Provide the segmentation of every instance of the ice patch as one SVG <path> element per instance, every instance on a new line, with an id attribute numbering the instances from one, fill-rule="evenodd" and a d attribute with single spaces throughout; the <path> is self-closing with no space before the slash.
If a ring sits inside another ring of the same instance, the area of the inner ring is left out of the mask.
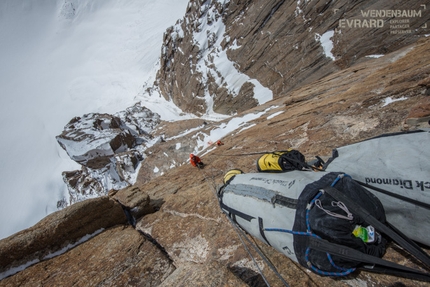
<path id="1" fill-rule="evenodd" d="M 367 55 L 364 57 L 369 58 L 379 58 L 384 56 L 384 54 L 375 54 L 373 55 Z"/>
<path id="2" fill-rule="evenodd" d="M 273 118 L 283 113 L 284 113 L 284 111 L 280 111 L 278 112 L 277 112 L 268 116 L 267 118 L 268 120 Z"/>
<path id="3" fill-rule="evenodd" d="M 407 100 L 407 97 L 403 97 L 396 99 L 390 98 L 392 97 L 388 97 L 383 100 L 383 103 L 382 107 L 384 107 L 394 102 L 399 101 Z"/>
<path id="4" fill-rule="evenodd" d="M 315 40 L 320 42 L 320 43 L 323 48 L 325 56 L 332 59 L 333 60 L 335 60 L 335 58 L 333 54 L 331 52 L 333 48 L 333 43 L 331 39 L 333 36 L 335 31 L 331 30 L 329 31 L 328 31 L 322 35 L 319 35 L 317 32 L 315 35 Z"/>

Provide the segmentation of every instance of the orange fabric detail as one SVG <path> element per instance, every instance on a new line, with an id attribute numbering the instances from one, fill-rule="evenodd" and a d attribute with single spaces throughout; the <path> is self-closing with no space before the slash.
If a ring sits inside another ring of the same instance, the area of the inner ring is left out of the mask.
<path id="1" fill-rule="evenodd" d="M 190 156 L 190 160 L 191 166 L 192 164 L 195 168 L 196 166 L 198 165 L 196 164 L 201 162 L 201 159 L 197 156 Z"/>

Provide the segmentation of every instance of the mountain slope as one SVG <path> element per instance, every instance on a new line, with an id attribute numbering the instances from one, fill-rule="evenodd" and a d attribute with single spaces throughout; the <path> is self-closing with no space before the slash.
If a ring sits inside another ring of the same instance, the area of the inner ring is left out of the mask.
<path id="1" fill-rule="evenodd" d="M 232 168 L 239 168 L 246 172 L 256 172 L 255 162 L 258 157 L 252 153 L 295 148 L 303 152 L 308 160 L 317 155 L 327 159 L 333 148 L 385 133 L 427 127 L 430 113 L 430 38 L 413 34 L 394 39 L 392 52 L 378 58 L 360 57 L 345 66 L 332 62 L 324 50 L 325 31 L 319 31 L 321 38 L 315 40 L 313 52 L 303 59 L 293 53 L 289 56 L 279 52 L 265 54 L 264 50 L 270 51 L 270 38 L 259 38 L 267 27 L 283 26 L 284 18 L 277 14 L 287 7 L 298 14 L 285 14 L 302 25 L 310 11 L 322 5 L 318 13 L 332 10 L 334 4 L 303 2 L 289 4 L 285 1 L 259 3 L 247 1 L 227 2 L 214 1 L 214 6 L 204 6 L 211 1 L 191 2 L 187 11 L 201 11 L 216 18 L 217 13 L 223 14 L 227 32 L 234 23 L 227 12 L 243 15 L 244 27 L 250 40 L 247 44 L 239 41 L 238 46 L 257 45 L 266 46 L 258 61 L 260 72 L 251 67 L 245 72 L 251 80 L 251 71 L 260 82 L 275 89 L 283 78 L 268 76 L 268 68 L 263 68 L 265 62 L 272 56 L 287 57 L 278 63 L 289 62 L 317 61 L 302 71 L 298 68 L 295 73 L 301 80 L 287 87 L 284 92 L 273 92 L 273 99 L 258 105 L 254 103 L 242 111 L 240 105 L 233 105 L 231 112 L 238 112 L 233 117 L 218 121 L 199 119 L 172 122 L 163 120 L 151 135 L 165 139 L 146 150 L 146 156 L 134 187 L 110 192 L 109 196 L 71 206 L 48 217 L 37 226 L 0 241 L 0 258 L 9 258 L 1 261 L 0 273 L 3 277 L 18 272 L 0 281 L 0 286 L 28 285 L 35 284 L 54 286 L 72 284 L 83 286 L 88 284 L 110 286 L 204 286 L 210 284 L 218 286 L 264 286 L 264 282 L 233 228 L 219 208 L 215 193 L 225 172 Z M 426 286 L 427 283 L 362 272 L 346 278 L 336 279 L 319 276 L 307 271 L 265 244 L 256 242 L 291 286 L 391 286 L 395 285 Z M 151 91 L 159 90 L 168 98 L 179 103 L 183 100 L 175 93 L 172 84 L 193 90 L 190 78 L 175 71 L 175 65 L 182 66 L 180 61 L 174 60 L 169 71 L 160 70 L 157 85 Z M 184 98 L 190 94 L 184 94 L 183 109 L 204 115 L 208 110 L 205 99 Z M 386 258 L 410 267 L 418 266 L 413 259 L 405 258 L 403 252 L 392 244 L 386 253 Z M 254 254 L 256 261 L 272 286 L 284 286 L 258 255 Z M 207 165 L 202 171 L 186 163 L 190 152 L 198 153 Z M 361 7 L 377 7 L 377 2 L 355 3 Z M 76 242 L 82 243 L 72 249 L 62 250 L 63 246 Z M 98 218 L 97 224 L 87 226 L 87 218 Z M 209 143 L 220 139 L 225 143 L 217 148 Z M 80 228 L 90 235 L 80 242 Z M 41 262 L 28 267 L 22 264 L 41 259 Z M 48 235 L 54 233 L 65 239 L 61 242 Z M 110 206 L 102 211 L 89 207 L 104 205 Z M 74 226 L 70 225 L 71 213 L 76 217 Z M 235 130 L 226 128 L 239 121 Z M 253 48 L 247 61 L 252 62 Z M 237 57 L 247 57 L 243 50 Z M 240 102 L 240 95 L 230 97 Z M 162 77 L 163 72 L 168 77 L 165 83 Z M 247 84 L 250 96 L 252 82 Z M 45 256 L 51 253 L 58 255 L 52 258 Z M 316 65 L 321 68 L 309 72 Z M 254 19 L 259 19 L 258 25 L 254 25 Z M 198 103 L 206 106 L 195 108 Z M 212 83 L 207 81 L 203 89 Z M 118 213 L 122 209 L 125 215 Z"/>
<path id="2" fill-rule="evenodd" d="M 430 18 L 423 5 L 406 1 L 398 1 L 387 3 L 383 1 L 364 1 L 351 3 L 350 1 L 299 1 L 295 2 L 278 0 L 242 1 L 207 1 L 191 0 L 184 17 L 165 33 L 162 50 L 160 68 L 158 72 L 156 84 L 165 98 L 170 99 L 182 110 L 200 115 L 213 111 L 220 113 L 232 114 L 243 111 L 261 104 L 273 98 L 286 96 L 292 90 L 316 81 L 329 74 L 366 60 L 366 56 L 387 54 L 413 43 L 428 32 L 424 25 Z M 401 11 L 405 10 L 413 12 L 411 17 L 369 16 L 381 11 L 386 14 L 395 9 Z M 407 28 L 398 28 L 392 21 L 407 21 Z"/>
<path id="3" fill-rule="evenodd" d="M 121 191 L 123 195 L 111 194 L 110 199 L 120 203 L 131 211 L 145 201 L 131 199 L 148 195 L 155 213 L 137 216 L 136 230 L 123 224 L 110 227 L 70 251 L 51 259 L 43 261 L 0 281 L 0 286 L 11 286 L 28 282 L 50 285 L 73 282 L 80 287 L 91 281 L 105 286 L 124 285 L 167 286 L 172 283 L 177 286 L 204 285 L 210 280 L 218 285 L 265 286 L 256 268 L 227 219 L 220 211 L 215 193 L 225 172 L 232 168 L 240 168 L 246 172 L 256 171 L 255 162 L 258 156 L 246 154 L 271 150 L 281 150 L 292 146 L 305 153 L 308 160 L 317 155 L 327 158 L 333 148 L 384 133 L 429 126 L 427 122 L 419 123 L 418 119 L 430 116 L 429 80 L 430 68 L 430 39 L 426 38 L 413 45 L 377 59 L 372 59 L 326 77 L 315 83 L 294 91 L 287 97 L 276 99 L 237 116 L 256 113 L 261 115 L 223 138 L 224 145 L 203 155 L 202 160 L 208 165 L 201 171 L 188 164 L 171 169 L 169 159 L 179 159 L 186 160 L 188 151 L 197 145 L 194 135 L 219 128 L 224 123 L 180 122 L 161 122 L 167 140 L 151 147 L 133 190 L 128 189 Z M 257 243 L 291 286 L 362 286 L 402 284 L 409 286 L 426 286 L 425 283 L 381 275 L 363 273 L 339 280 L 319 276 L 308 272 L 263 243 Z M 416 263 L 391 246 L 385 258 L 413 267 Z M 255 253 L 257 261 L 272 286 L 282 286 L 280 281 Z M 0 242 L 0 255 L 17 254 L 9 247 L 18 238 L 13 236 Z M 97 246 L 107 246 L 113 260 L 109 268 L 101 268 L 97 264 L 104 265 L 106 250 Z M 78 211 L 77 216 L 100 216 L 100 212 L 85 208 Z M 96 270 L 98 274 L 82 281 L 73 279 L 77 273 L 90 274 Z M 151 262 L 148 267 L 132 268 L 130 262 Z M 35 244 L 44 236 L 36 233 L 26 239 Z M 29 260 L 40 252 L 30 255 L 19 245 L 20 252 Z M 101 224 L 86 232 L 90 234 L 102 228 Z M 193 126 L 202 127 L 184 135 L 184 129 L 192 130 Z M 91 258 L 91 264 L 83 264 L 82 258 Z M 74 205 L 59 212 L 58 216 L 74 207 Z M 143 248 L 131 253 L 123 251 L 138 248 Z M 0 270 L 8 270 L 14 264 L 9 264 Z M 178 126 L 183 136 L 174 137 L 178 132 Z M 29 231 L 23 231 L 21 236 L 30 235 Z M 175 149 L 180 142 L 183 149 Z M 154 252 L 142 251 L 150 247 Z M 57 232 L 64 230 L 60 225 Z M 155 173 L 154 166 L 160 169 Z M 393 100 L 387 101 L 388 95 Z M 46 222 L 53 220 L 46 217 Z"/>

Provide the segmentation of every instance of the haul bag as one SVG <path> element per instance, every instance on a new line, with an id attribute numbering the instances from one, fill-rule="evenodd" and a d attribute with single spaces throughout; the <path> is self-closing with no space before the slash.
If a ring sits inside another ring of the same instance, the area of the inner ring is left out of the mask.
<path id="1" fill-rule="evenodd" d="M 222 187 L 218 193 L 221 209 L 233 219 L 240 226 L 249 233 L 263 242 L 272 246 L 280 252 L 297 262 L 296 253 L 294 250 L 292 234 L 272 232 L 268 233 L 264 231 L 264 227 L 274 227 L 283 229 L 292 230 L 294 223 L 298 199 L 301 192 L 308 183 L 320 179 L 323 173 L 291 171 L 293 172 L 283 174 L 273 173 L 251 173 L 237 174 L 229 180 L 227 184 Z"/>
<path id="2" fill-rule="evenodd" d="M 423 263 L 430 267 L 430 257 L 404 235 L 394 229 L 386 222 L 384 209 L 378 198 L 362 187 L 347 175 L 341 173 L 307 172 L 293 171 L 289 173 L 277 174 L 248 174 L 236 173 L 217 191 L 221 209 L 238 225 L 250 234 L 273 247 L 296 262 L 320 275 L 337 276 L 347 275 L 359 268 L 367 268 L 370 262 L 374 269 L 369 271 L 380 272 L 415 279 L 430 281 L 429 274 L 409 268 L 381 259 L 384 253 L 388 236 L 393 239 Z M 373 238 L 369 240 L 359 236 L 355 232 L 358 225 L 373 231 Z M 369 222 L 376 226 L 373 230 Z"/>
<path id="3" fill-rule="evenodd" d="M 333 151 L 333 157 L 327 162 L 326 171 L 335 172 L 345 172 L 361 183 L 380 200 L 384 207 L 387 219 L 399 230 L 412 239 L 430 247 L 430 151 L 429 147 L 430 141 L 430 131 L 416 131 L 384 135 L 354 144 L 338 148 Z M 391 195 L 383 192 L 388 191 Z"/>
<path id="4" fill-rule="evenodd" d="M 223 211 L 229 215 L 240 226 L 249 233 L 305 267 L 309 268 L 309 264 L 324 272 L 342 272 L 334 266 L 350 269 L 355 267 L 362 262 L 347 260 L 333 256 L 330 261 L 324 252 L 313 250 L 307 251 L 306 241 L 305 237 L 312 233 L 331 242 L 350 246 L 362 252 L 380 257 L 384 253 L 386 241 L 380 237 L 369 245 L 352 233 L 357 225 L 366 225 L 360 217 L 354 215 L 352 219 L 337 218 L 314 206 L 306 215 L 308 205 L 321 189 L 331 184 L 338 177 L 337 173 L 293 171 L 285 174 L 236 174 L 219 192 L 220 205 Z M 349 189 L 354 199 L 358 201 L 379 219 L 385 220 L 383 209 L 377 198 L 363 188 L 353 182 L 348 181 L 347 187 L 343 182 L 337 185 L 343 190 Z M 344 210 L 330 203 L 335 200 L 328 195 L 320 195 L 318 199 L 324 208 L 338 214 L 345 214 Z M 309 224 L 311 230 L 306 229 Z"/>

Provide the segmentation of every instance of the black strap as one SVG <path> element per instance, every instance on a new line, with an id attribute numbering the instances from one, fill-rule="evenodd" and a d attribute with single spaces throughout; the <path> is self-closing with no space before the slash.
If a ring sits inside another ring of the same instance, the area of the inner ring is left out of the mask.
<path id="1" fill-rule="evenodd" d="M 253 219 L 255 219 L 255 217 L 252 217 L 252 216 L 239 211 L 235 209 L 231 208 L 227 206 L 222 202 L 220 202 L 220 207 L 225 210 L 232 214 L 233 214 L 246 220 L 250 222 Z"/>
<path id="2" fill-rule="evenodd" d="M 224 209 L 224 212 L 227 213 L 228 217 L 235 221 L 236 223 L 236 216 L 241 217 L 241 218 L 250 222 L 252 219 L 256 219 L 250 215 L 244 213 L 233 208 L 229 207 L 223 203 L 223 199 L 224 189 L 226 186 L 226 184 L 225 184 L 218 190 L 217 195 L 219 200 L 219 204 L 221 209 Z"/>
<path id="3" fill-rule="evenodd" d="M 260 217 L 258 217 L 259 230 L 260 234 L 269 246 L 271 246 L 271 245 L 267 239 L 265 235 L 264 230 L 263 219 Z"/>
<path id="4" fill-rule="evenodd" d="M 330 164 L 332 161 L 338 157 L 339 157 L 339 154 L 337 149 L 333 149 L 332 152 L 332 157 L 329 158 L 326 163 L 324 163 L 322 170 L 326 170 L 326 169 Z"/>
<path id="5" fill-rule="evenodd" d="M 276 194 L 273 198 L 272 196 L 271 203 L 273 204 L 277 204 L 293 209 L 297 209 L 297 206 L 298 200 L 296 199 L 286 197 L 279 194 Z"/>
<path id="6" fill-rule="evenodd" d="M 349 209 L 353 213 L 360 216 L 365 222 L 372 226 L 376 229 L 388 236 L 418 259 L 423 263 L 429 267 L 430 267 L 430 256 L 428 255 L 420 248 L 415 244 L 411 244 L 411 240 L 406 240 L 407 236 L 396 230 L 396 232 L 388 226 L 382 223 L 370 214 L 368 211 L 352 200 L 345 194 L 341 192 L 333 187 L 328 187 L 323 190 L 337 200 L 343 202 Z"/>
<path id="7" fill-rule="evenodd" d="M 425 275 L 416 273 L 416 271 L 412 273 L 412 272 L 403 271 L 401 270 L 395 269 L 379 266 L 374 265 L 374 266 L 363 267 L 357 268 L 357 269 L 375 273 L 390 275 L 401 277 L 409 279 L 425 281 L 430 281 L 429 279 L 429 275 Z"/>
<path id="8" fill-rule="evenodd" d="M 410 244 L 414 246 L 415 248 L 420 249 L 422 248 L 415 242 L 409 238 L 405 235 L 403 233 L 390 223 L 388 222 L 385 223 L 388 225 L 392 230 L 393 228 L 393 231 L 402 236 L 403 236 L 404 240 L 407 240 L 409 243 Z"/>
<path id="9" fill-rule="evenodd" d="M 382 273 L 400 276 L 403 275 L 403 277 L 422 280 L 430 282 L 430 274 L 426 273 L 404 266 L 382 259 L 378 257 L 363 253 L 355 249 L 341 245 L 329 242 L 325 240 L 319 238 L 313 237 L 306 237 L 306 240 L 308 240 L 308 246 L 313 249 L 324 252 L 349 260 L 378 265 L 373 268 L 362 268 L 368 271 L 372 271 Z"/>
<path id="10" fill-rule="evenodd" d="M 390 196 L 410 203 L 430 210 L 430 204 L 429 204 L 412 199 L 383 189 L 367 184 L 357 180 L 353 180 L 363 186 L 379 192 Z"/>

